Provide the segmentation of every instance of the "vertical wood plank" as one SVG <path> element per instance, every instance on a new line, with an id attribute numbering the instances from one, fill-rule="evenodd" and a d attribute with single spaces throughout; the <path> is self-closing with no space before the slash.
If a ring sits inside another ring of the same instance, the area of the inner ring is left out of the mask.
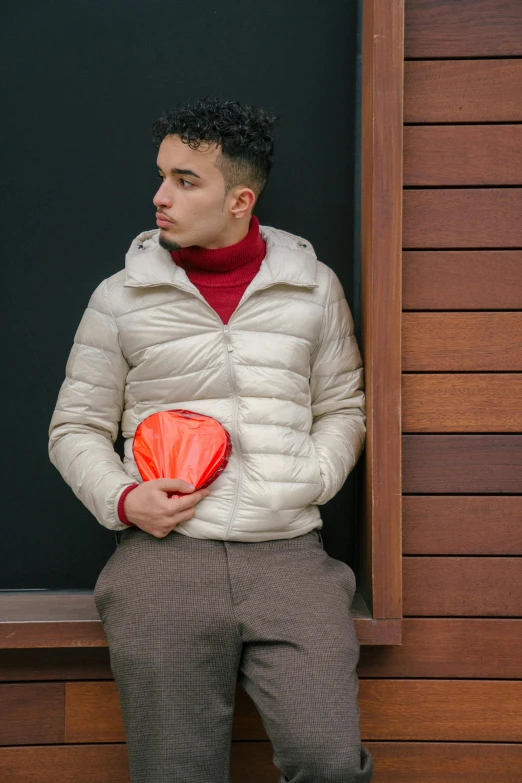
<path id="1" fill-rule="evenodd" d="M 401 618 L 402 600 L 400 552 L 401 548 L 401 386 L 402 190 L 403 96 L 404 42 L 404 0 L 367 0 L 363 5 L 362 145 L 361 243 L 362 261 L 362 304 L 363 318 L 362 351 L 364 359 L 367 402 L 367 437 L 365 453 L 365 487 L 364 498 L 365 528 L 363 582 L 371 596 L 373 618 Z"/>

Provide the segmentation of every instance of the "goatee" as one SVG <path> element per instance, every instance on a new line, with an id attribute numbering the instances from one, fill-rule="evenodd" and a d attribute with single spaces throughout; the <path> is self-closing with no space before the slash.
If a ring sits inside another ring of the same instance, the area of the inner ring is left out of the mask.
<path id="1" fill-rule="evenodd" d="M 159 238 L 159 243 L 161 247 L 162 247 L 170 252 L 175 251 L 179 251 L 182 246 L 172 240 L 164 237 L 160 233 Z"/>

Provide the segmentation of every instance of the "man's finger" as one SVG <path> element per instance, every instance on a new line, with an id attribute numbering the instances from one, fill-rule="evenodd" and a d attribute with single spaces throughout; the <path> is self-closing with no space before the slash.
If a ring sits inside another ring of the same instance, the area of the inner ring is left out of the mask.
<path id="1" fill-rule="evenodd" d="M 162 478 L 155 480 L 155 486 L 162 491 L 179 491 L 187 493 L 194 492 L 195 486 L 181 479 Z"/>
<path id="2" fill-rule="evenodd" d="M 165 503 L 162 502 L 162 506 L 165 510 L 166 515 L 173 516 L 194 506 L 198 502 L 206 496 L 209 493 L 205 491 L 199 491 L 187 495 L 183 495 L 179 497 L 165 498 Z"/>

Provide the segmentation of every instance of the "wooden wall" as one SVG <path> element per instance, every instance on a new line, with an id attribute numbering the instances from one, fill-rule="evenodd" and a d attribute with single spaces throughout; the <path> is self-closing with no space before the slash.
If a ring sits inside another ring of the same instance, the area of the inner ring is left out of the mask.
<path id="1" fill-rule="evenodd" d="M 359 669 L 362 736 L 376 759 L 375 783 L 514 783 L 522 780 L 522 41 L 522 2 L 511 0 L 406 0 L 405 32 L 403 286 L 403 580 L 404 614 L 402 647 L 362 647 Z M 54 783 L 58 769 L 61 783 L 128 783 L 123 727 L 106 648 L 73 650 L 5 650 L 0 652 L 0 780 L 10 783 Z M 252 703 L 239 687 L 232 756 L 233 783 L 278 783 L 270 745 Z"/>
<path id="2" fill-rule="evenodd" d="M 406 0 L 405 11 L 402 393 L 403 451 L 403 645 L 390 648 L 363 648 L 359 667 L 362 733 L 376 760 L 375 783 L 489 783 L 522 781 L 522 353 L 522 2 L 511 0 Z"/>

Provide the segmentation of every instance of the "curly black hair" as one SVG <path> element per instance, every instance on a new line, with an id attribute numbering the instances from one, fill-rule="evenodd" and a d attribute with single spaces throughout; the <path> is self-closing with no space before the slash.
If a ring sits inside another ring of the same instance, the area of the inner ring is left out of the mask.
<path id="1" fill-rule="evenodd" d="M 164 138 L 170 135 L 178 136 L 193 149 L 197 149 L 202 142 L 215 143 L 220 146 L 220 155 L 216 164 L 223 174 L 226 193 L 238 184 L 252 188 L 258 199 L 266 185 L 274 159 L 274 139 L 271 132 L 279 117 L 263 108 L 256 108 L 235 100 L 224 100 L 219 97 L 207 97 L 180 104 L 153 123 L 152 129 L 154 146 L 158 149 Z"/>

